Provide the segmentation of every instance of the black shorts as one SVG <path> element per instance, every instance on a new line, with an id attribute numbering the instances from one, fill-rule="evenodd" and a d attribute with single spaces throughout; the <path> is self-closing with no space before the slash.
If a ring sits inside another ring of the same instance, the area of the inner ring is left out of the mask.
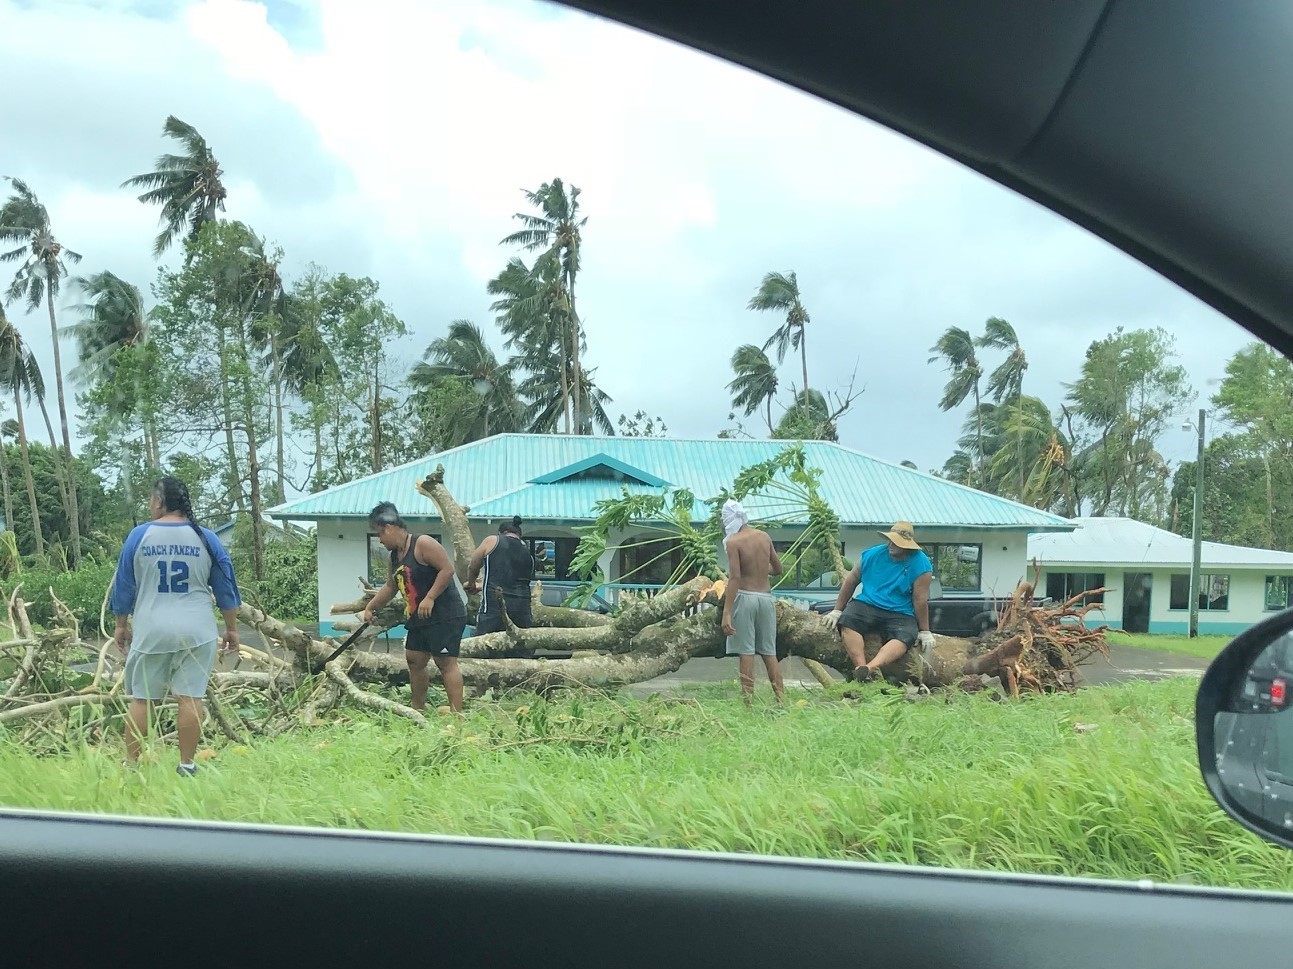
<path id="1" fill-rule="evenodd" d="M 864 635 L 868 633 L 881 633 L 886 641 L 897 640 L 910 647 L 915 644 L 919 630 L 915 617 L 878 608 L 858 600 L 851 600 L 843 612 L 838 623 L 840 627 L 850 629 Z"/>
<path id="2" fill-rule="evenodd" d="M 514 625 L 521 628 L 530 628 L 533 624 L 531 602 L 529 598 L 513 597 L 505 597 L 504 601 L 508 616 Z M 490 633 L 503 631 L 505 627 L 501 610 L 494 610 L 478 614 L 475 626 L 475 635 L 484 635 Z"/>
<path id="3" fill-rule="evenodd" d="M 458 657 L 461 641 L 466 624 L 465 617 L 441 622 L 408 628 L 405 643 L 406 650 L 428 653 L 433 656 Z"/>

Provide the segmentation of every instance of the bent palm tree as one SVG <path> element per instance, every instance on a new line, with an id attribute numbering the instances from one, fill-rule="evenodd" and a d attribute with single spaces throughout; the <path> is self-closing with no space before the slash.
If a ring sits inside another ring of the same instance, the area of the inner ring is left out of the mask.
<path id="1" fill-rule="evenodd" d="M 992 317 L 986 321 L 984 335 L 976 341 L 980 347 L 1006 351 L 1008 355 L 1005 361 L 994 369 L 988 380 L 988 391 L 996 402 L 1000 402 L 1005 398 L 1013 400 L 1018 407 L 1022 403 L 1022 382 L 1028 366 L 1027 359 L 1013 326 L 1003 319 Z M 1017 468 L 1017 490 L 1022 496 L 1026 486 L 1026 474 L 1024 466 L 1021 462 Z"/>
<path id="2" fill-rule="evenodd" d="M 576 307 L 575 286 L 581 262 L 582 230 L 587 222 L 587 217 L 581 217 L 579 204 L 580 190 L 574 186 L 568 187 L 558 178 L 534 191 L 524 191 L 527 200 L 539 210 L 539 214 L 517 213 L 513 216 L 525 227 L 505 237 L 500 244 L 519 246 L 527 251 L 546 250 L 545 254 L 559 266 L 555 291 L 549 297 L 551 310 L 561 322 L 566 333 L 564 341 L 570 356 L 570 381 L 573 414 L 570 422 L 575 426 L 585 426 L 588 421 L 577 412 L 585 397 L 573 389 L 582 386 L 581 372 L 582 368 L 583 333 Z"/>
<path id="3" fill-rule="evenodd" d="M 733 408 L 743 408 L 743 413 L 748 416 L 761 407 L 766 407 L 765 417 L 770 435 L 774 430 L 771 418 L 771 407 L 778 388 L 778 380 L 776 370 L 764 351 L 755 345 L 747 344 L 737 348 L 730 360 L 735 377 L 727 386 L 732 393 Z"/>
<path id="4" fill-rule="evenodd" d="M 556 399 L 566 433 L 571 433 L 573 426 L 569 342 L 570 332 L 565 320 L 559 262 L 546 252 L 529 269 L 519 257 L 511 259 L 503 271 L 487 284 L 487 293 L 499 297 L 491 306 L 505 338 L 504 347 L 509 350 L 520 348 L 515 366 L 544 375 L 544 400 Z"/>
<path id="5" fill-rule="evenodd" d="M 458 443 L 463 443 L 518 429 L 520 418 L 516 390 L 508 367 L 499 363 L 478 327 L 465 319 L 451 322 L 447 336 L 435 340 L 425 349 L 423 362 L 414 367 L 408 378 L 409 384 L 418 390 L 429 390 L 446 380 L 458 380 L 472 389 L 476 396 L 476 402 L 469 412 Z"/>
<path id="6" fill-rule="evenodd" d="M 217 218 L 217 213 L 224 211 L 227 192 L 222 182 L 222 170 L 210 147 L 194 127 L 173 116 L 168 116 L 163 129 L 164 136 L 179 142 L 183 148 L 183 154 L 162 154 L 155 160 L 156 170 L 133 177 L 124 182 L 122 187 L 144 189 L 138 198 L 141 203 L 162 205 L 160 220 L 165 224 L 154 243 L 154 257 L 160 257 L 172 243 L 181 238 L 195 238 L 204 224 Z"/>
<path id="7" fill-rule="evenodd" d="M 16 412 L 17 434 L 22 460 L 32 522 L 36 558 L 43 561 L 45 554 L 45 544 L 37 500 L 26 429 L 23 400 L 30 402 L 33 392 L 43 396 L 44 388 L 42 376 L 34 356 L 18 331 L 0 309 L 0 386 L 12 394 Z"/>
<path id="8" fill-rule="evenodd" d="M 72 379 L 86 385 L 97 385 L 109 388 L 111 395 L 108 404 L 113 416 L 123 421 L 139 412 L 146 459 L 150 471 L 156 472 L 160 463 L 150 407 L 142 390 L 140 366 L 128 368 L 133 375 L 129 389 L 116 379 L 125 355 L 133 348 L 143 346 L 148 339 L 148 320 L 140 290 L 107 270 L 88 277 L 78 277 L 73 283 L 84 299 L 74 308 L 82 318 L 66 330 L 77 339 L 79 365 L 70 372 Z"/>
<path id="9" fill-rule="evenodd" d="M 24 181 L 10 178 L 14 193 L 0 209 L 0 246 L 18 242 L 18 248 L 0 253 L 0 262 L 20 261 L 20 266 L 6 294 L 9 303 L 24 297 L 29 309 L 36 310 L 44 301 L 49 316 L 62 438 L 60 467 L 63 491 L 67 497 L 74 567 L 80 567 L 81 555 L 79 503 L 75 478 L 61 364 L 60 337 L 55 310 L 55 301 L 67 272 L 66 262 L 80 262 L 80 254 L 62 246 L 54 235 L 47 209 Z"/>
<path id="10" fill-rule="evenodd" d="M 983 429 L 980 390 L 982 368 L 975 353 L 975 341 L 968 331 L 959 327 L 949 327 L 930 350 L 931 355 L 927 361 L 931 363 L 942 361 L 951 374 L 939 403 L 940 409 L 946 412 L 961 405 L 973 393 L 977 428 L 976 450 L 979 457 L 979 479 L 982 484 Z"/>
<path id="11" fill-rule="evenodd" d="M 802 394 L 810 391 L 806 359 L 806 325 L 811 319 L 802 303 L 796 272 L 786 273 L 771 272 L 765 275 L 756 294 L 749 301 L 746 308 L 758 311 L 773 311 L 785 313 L 785 321 L 763 345 L 765 351 L 771 346 L 776 345 L 778 363 L 783 362 L 788 346 L 800 350 L 803 375 Z"/>

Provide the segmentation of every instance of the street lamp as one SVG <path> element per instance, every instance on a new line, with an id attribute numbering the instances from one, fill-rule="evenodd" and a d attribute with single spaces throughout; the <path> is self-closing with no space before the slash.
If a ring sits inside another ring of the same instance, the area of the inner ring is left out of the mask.
<path id="1" fill-rule="evenodd" d="M 1190 592 L 1188 638 L 1198 638 L 1198 615 L 1201 575 L 1201 541 L 1202 494 L 1204 481 L 1204 458 L 1206 410 L 1200 409 L 1198 413 L 1197 426 L 1193 426 L 1188 419 L 1183 426 L 1182 430 L 1197 429 L 1197 441 L 1196 478 L 1194 492 L 1192 534 L 1192 559 L 1190 577 Z"/>

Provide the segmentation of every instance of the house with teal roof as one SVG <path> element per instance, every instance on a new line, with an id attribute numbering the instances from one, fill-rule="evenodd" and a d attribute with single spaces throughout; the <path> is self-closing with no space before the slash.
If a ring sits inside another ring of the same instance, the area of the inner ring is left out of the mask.
<path id="1" fill-rule="evenodd" d="M 789 442 L 766 440 L 636 438 L 503 433 L 275 506 L 268 513 L 277 520 L 315 523 L 318 536 L 320 624 L 330 634 L 329 606 L 356 598 L 359 576 L 384 582 L 388 557 L 366 526 L 367 513 L 380 501 L 393 500 L 413 530 L 445 538 L 435 504 L 416 491 L 416 484 L 443 464 L 446 486 L 465 509 L 476 541 L 494 533 L 501 522 L 518 515 L 537 561 L 536 578 L 547 583 L 578 581 L 570 567 L 581 529 L 594 522 L 597 502 L 630 493 L 654 494 L 684 488 L 696 495 L 695 521 L 704 521 L 710 512 L 703 500 L 730 486 L 740 470 L 776 456 Z M 821 470 L 820 492 L 841 520 L 844 557 L 854 563 L 860 552 L 882 540 L 877 533 L 901 519 L 914 523 L 919 541 L 933 559 L 945 595 L 1007 595 L 1025 574 L 1029 535 L 1073 530 L 1074 524 L 1065 518 L 988 494 L 830 442 L 803 442 L 808 466 Z M 667 542 L 608 551 L 600 563 L 608 582 L 604 595 L 613 599 L 623 588 L 650 588 L 665 580 L 676 562 Z M 778 588 L 780 594 L 805 600 L 833 597 L 839 582 L 827 563 L 803 557 Z M 770 530 L 774 540 L 787 549 L 801 530 L 791 522 Z M 754 519 L 773 509 L 774 495 L 746 502 Z M 610 536 L 615 546 L 659 537 L 647 532 Z"/>

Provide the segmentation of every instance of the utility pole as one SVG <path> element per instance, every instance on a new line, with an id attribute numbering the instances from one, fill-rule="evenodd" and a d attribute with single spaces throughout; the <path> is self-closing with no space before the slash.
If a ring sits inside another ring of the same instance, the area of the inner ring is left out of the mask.
<path id="1" fill-rule="evenodd" d="M 1204 483 L 1204 451 L 1206 410 L 1200 409 L 1198 414 L 1197 429 L 1198 436 L 1193 514 L 1192 539 L 1193 546 L 1190 579 L 1189 623 L 1188 634 L 1189 638 L 1198 638 L 1198 616 L 1201 575 L 1201 542 L 1202 495 Z"/>

